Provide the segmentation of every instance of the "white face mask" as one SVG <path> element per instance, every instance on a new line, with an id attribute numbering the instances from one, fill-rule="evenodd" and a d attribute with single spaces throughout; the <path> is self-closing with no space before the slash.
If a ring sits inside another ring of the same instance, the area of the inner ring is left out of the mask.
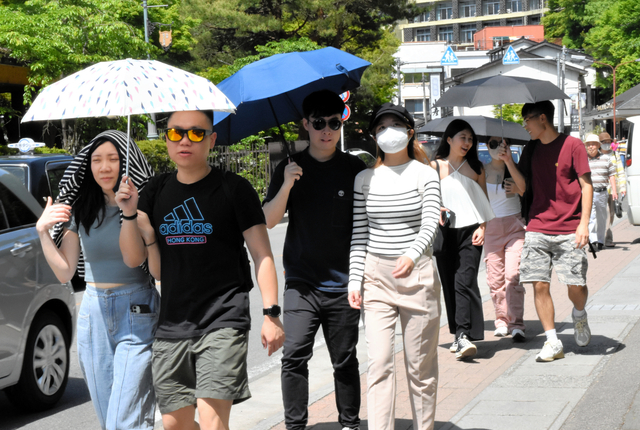
<path id="1" fill-rule="evenodd" d="M 500 160 L 498 154 L 501 147 L 501 146 L 496 147 L 498 148 L 492 149 L 489 147 L 488 146 L 488 151 L 492 159 L 496 160 Z"/>
<path id="2" fill-rule="evenodd" d="M 601 150 L 606 151 L 610 151 L 611 147 L 611 144 L 601 144 Z"/>
<path id="3" fill-rule="evenodd" d="M 377 134 L 376 139 L 377 143 L 382 151 L 386 154 L 394 154 L 404 150 L 407 146 L 409 141 L 408 130 L 403 127 L 390 127 Z"/>

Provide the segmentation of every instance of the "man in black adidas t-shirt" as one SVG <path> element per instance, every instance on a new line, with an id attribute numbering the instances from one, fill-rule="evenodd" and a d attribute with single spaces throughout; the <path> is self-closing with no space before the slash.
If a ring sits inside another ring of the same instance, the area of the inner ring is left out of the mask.
<path id="1" fill-rule="evenodd" d="M 256 266 L 256 276 L 267 312 L 262 327 L 262 341 L 270 356 L 282 345 L 284 337 L 277 304 L 277 279 L 263 214 L 257 194 L 248 181 L 235 174 L 224 173 L 208 165 L 207 158 L 215 143 L 211 116 L 201 111 L 175 112 L 169 119 L 166 140 L 169 156 L 177 164 L 177 171 L 152 178 L 139 197 L 134 187 L 122 182 L 117 197 L 124 214 L 120 243 L 126 265 L 136 267 L 148 257 L 150 272 L 162 282 L 161 309 L 153 350 L 153 381 L 165 428 L 187 428 L 194 425 L 195 407 L 197 403 L 201 425 L 206 428 L 228 428 L 231 405 L 250 398 L 246 361 L 247 349 L 247 332 L 250 328 L 249 297 L 252 281 L 244 246 L 245 241 Z"/>
<path id="2" fill-rule="evenodd" d="M 354 429 L 359 428 L 360 381 L 356 348 L 358 337 L 359 311 L 351 308 L 348 303 L 347 294 L 349 255 L 353 216 L 353 191 L 354 177 L 366 167 L 360 159 L 337 150 L 336 145 L 339 141 L 344 103 L 338 95 L 330 91 L 319 91 L 309 95 L 303 102 L 303 126 L 309 133 L 310 147 L 279 164 L 274 173 L 263 205 L 269 229 L 277 225 L 288 210 L 288 225 L 283 254 L 286 282 L 284 297 L 284 324 L 286 336 L 283 352 L 281 379 L 285 412 L 285 423 L 288 430 L 305 429 L 308 416 L 308 362 L 313 352 L 314 339 L 318 329 L 322 327 L 333 365 L 339 421 L 343 428 Z"/>

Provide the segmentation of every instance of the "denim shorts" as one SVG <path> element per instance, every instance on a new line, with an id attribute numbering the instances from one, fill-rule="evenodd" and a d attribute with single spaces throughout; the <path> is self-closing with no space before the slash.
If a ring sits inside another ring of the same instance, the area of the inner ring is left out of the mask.
<path id="1" fill-rule="evenodd" d="M 160 411 L 164 414 L 176 411 L 187 406 L 195 405 L 198 398 L 207 398 L 225 400 L 233 400 L 234 405 L 251 397 L 248 384 L 247 362 L 248 338 L 246 331 L 232 328 L 220 328 L 199 337 L 184 339 L 155 339 L 153 346 L 153 358 L 152 363 L 153 381 Z"/>
<path id="2" fill-rule="evenodd" d="M 588 264 L 586 250 L 576 248 L 575 239 L 575 234 L 559 235 L 552 235 L 536 232 L 526 232 L 520 264 L 520 283 L 535 282 L 551 282 L 551 268 L 555 268 L 559 281 L 567 285 L 585 286 Z"/>

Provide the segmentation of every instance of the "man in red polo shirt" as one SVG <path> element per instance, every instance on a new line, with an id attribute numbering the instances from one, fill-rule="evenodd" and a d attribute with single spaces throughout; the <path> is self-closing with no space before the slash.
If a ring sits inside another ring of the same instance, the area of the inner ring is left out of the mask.
<path id="1" fill-rule="evenodd" d="M 513 178 L 518 182 L 525 180 L 526 188 L 525 198 L 529 196 L 529 204 L 522 205 L 529 208 L 527 229 L 520 267 L 520 281 L 533 283 L 536 309 L 547 338 L 543 348 L 536 357 L 537 361 L 545 362 L 564 357 L 562 342 L 557 337 L 554 322 L 555 312 L 550 290 L 551 268 L 555 268 L 559 280 L 568 286 L 568 294 L 573 304 L 574 337 L 578 346 L 586 346 L 590 341 L 591 335 L 584 307 L 588 296 L 586 277 L 588 263 L 585 248 L 589 242 L 589 223 L 593 194 L 588 157 L 584 144 L 578 139 L 557 132 L 553 125 L 554 106 L 549 100 L 532 104 L 525 104 L 522 109 L 525 129 L 529 132 L 532 140 L 524 149 L 518 167 L 525 178 Z"/>

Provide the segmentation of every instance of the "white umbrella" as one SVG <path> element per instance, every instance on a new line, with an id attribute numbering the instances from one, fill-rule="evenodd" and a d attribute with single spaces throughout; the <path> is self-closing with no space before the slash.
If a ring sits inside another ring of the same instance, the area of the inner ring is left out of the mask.
<path id="1" fill-rule="evenodd" d="M 130 115 L 193 110 L 209 110 L 227 112 L 235 112 L 235 106 L 214 84 L 204 78 L 158 61 L 126 59 L 95 64 L 48 86 L 43 89 L 23 117 L 22 122 L 109 116 L 128 116 L 127 136 L 129 133 Z M 128 173 L 128 150 L 127 152 L 127 175 Z"/>

